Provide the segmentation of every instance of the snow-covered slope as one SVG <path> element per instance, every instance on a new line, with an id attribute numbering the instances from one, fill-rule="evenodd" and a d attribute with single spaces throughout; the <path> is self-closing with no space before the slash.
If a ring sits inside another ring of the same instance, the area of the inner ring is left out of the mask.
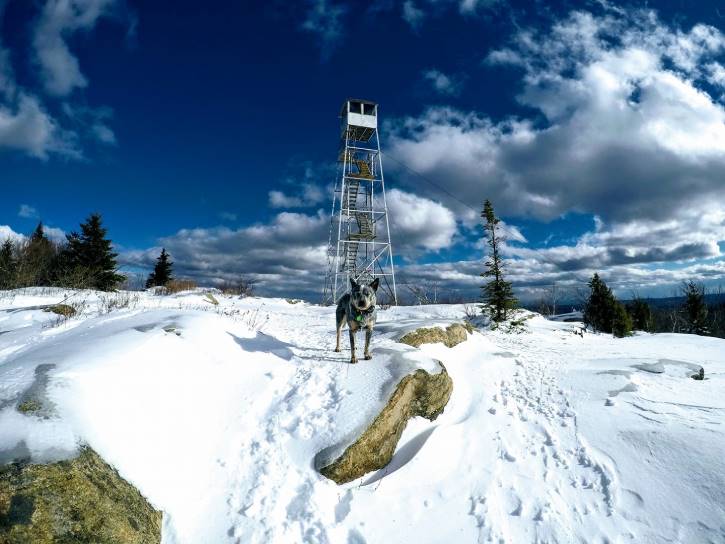
<path id="1" fill-rule="evenodd" d="M 684 335 L 638 335 L 623 340 L 595 334 L 576 335 L 577 323 L 553 322 L 533 315 L 522 334 L 483 330 L 451 350 L 440 344 L 414 349 L 394 342 L 402 333 L 421 326 L 444 325 L 465 319 L 464 306 L 402 307 L 381 311 L 373 345 L 373 360 L 349 366 L 349 350 L 334 354 L 334 310 L 280 299 L 232 299 L 216 294 L 219 306 L 200 292 L 166 297 L 132 294 L 109 295 L 30 289 L 0 295 L 0 462 L 28 453 L 42 461 L 70 455 L 79 440 L 87 442 L 165 513 L 163 538 L 166 543 L 239 542 L 385 543 L 494 542 L 725 542 L 725 341 Z M 315 458 L 320 450 L 339 451 L 377 413 L 401 375 L 418 366 L 434 370 L 433 359 L 442 360 L 455 384 L 447 410 L 436 421 L 412 420 L 389 467 L 341 487 L 316 473 Z M 78 305 L 81 315 L 64 321 L 38 307 L 63 300 Z M 30 398 L 43 404 L 37 415 L 21 414 L 15 407 Z M 706 369 L 704 382 L 688 378 L 700 365 Z"/>

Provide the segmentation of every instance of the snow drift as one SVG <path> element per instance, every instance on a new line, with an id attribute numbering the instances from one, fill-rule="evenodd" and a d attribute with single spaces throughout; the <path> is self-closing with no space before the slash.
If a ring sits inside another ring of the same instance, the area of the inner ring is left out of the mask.
<path id="1" fill-rule="evenodd" d="M 576 323 L 546 321 L 538 315 L 527 320 L 525 333 L 480 330 L 453 348 L 428 343 L 416 350 L 395 340 L 419 327 L 445 327 L 466 317 L 463 305 L 404 307 L 381 311 L 373 342 L 373 360 L 349 366 L 346 353 L 334 354 L 334 309 L 270 299 L 220 297 L 216 307 L 199 292 L 166 297 L 118 294 L 127 298 L 112 304 L 99 293 L 25 289 L 0 295 L 0 457 L 3 462 L 23 456 L 46 462 L 73 456 L 81 442 L 89 445 L 163 513 L 163 543 L 248 542 L 374 543 L 635 541 L 640 542 L 716 542 L 725 540 L 725 369 L 723 340 L 675 334 L 647 335 L 618 339 L 596 334 L 575 335 Z M 435 367 L 434 360 L 442 361 L 456 386 L 445 410 L 433 423 L 418 417 L 408 423 L 389 466 L 340 487 L 315 471 L 315 455 L 324 449 L 349 443 L 381 409 L 404 370 Z M 43 306 L 62 302 L 77 305 L 79 312 L 70 319 L 42 311 Z M 690 379 L 694 367 L 706 369 L 704 381 Z M 650 372 L 642 365 L 661 365 L 662 372 Z"/>

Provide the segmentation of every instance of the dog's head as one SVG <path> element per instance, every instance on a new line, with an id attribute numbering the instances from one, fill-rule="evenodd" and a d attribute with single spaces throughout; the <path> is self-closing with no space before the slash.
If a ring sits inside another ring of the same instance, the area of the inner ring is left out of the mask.
<path id="1" fill-rule="evenodd" d="M 379 278 L 375 278 L 369 285 L 365 285 L 358 283 L 352 278 L 350 278 L 351 288 L 351 303 L 357 310 L 364 311 L 376 305 L 376 292 L 379 285 Z"/>

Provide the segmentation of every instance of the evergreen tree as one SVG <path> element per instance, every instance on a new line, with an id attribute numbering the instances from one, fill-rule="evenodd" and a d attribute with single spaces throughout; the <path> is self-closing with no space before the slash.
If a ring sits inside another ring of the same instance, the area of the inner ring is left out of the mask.
<path id="1" fill-rule="evenodd" d="M 683 284 L 682 289 L 682 293 L 685 298 L 681 311 L 687 324 L 686 332 L 699 335 L 708 335 L 710 332 L 707 325 L 708 309 L 705 300 L 705 290 L 704 286 L 691 280 Z"/>
<path id="2" fill-rule="evenodd" d="M 92 213 L 85 222 L 80 225 L 81 234 L 74 232 L 67 236 L 67 247 L 63 257 L 63 264 L 76 272 L 82 271 L 86 277 L 85 286 L 104 291 L 114 290 L 125 278 L 123 275 L 117 274 L 116 253 L 112 251 L 112 241 L 106 238 L 107 230 L 102 225 L 102 216 L 98 213 Z"/>
<path id="3" fill-rule="evenodd" d="M 17 264 L 17 282 L 18 286 L 45 286 L 51 284 L 52 270 L 52 264 L 58 249 L 46 236 L 42 222 L 39 222 L 36 228 L 28 240 L 21 248 Z"/>
<path id="4" fill-rule="evenodd" d="M 624 305 L 617 301 L 615 301 L 613 310 L 612 331 L 613 334 L 618 337 L 623 337 L 631 335 L 632 331 L 632 319 Z"/>
<path id="5" fill-rule="evenodd" d="M 149 288 L 159 286 L 165 286 L 168 282 L 172 280 L 172 267 L 173 263 L 169 260 L 169 255 L 163 247 L 158 259 L 154 269 L 149 276 L 146 283 L 146 288 Z"/>
<path id="6" fill-rule="evenodd" d="M 610 289 L 596 272 L 589 282 L 590 294 L 584 308 L 584 321 L 587 325 L 591 325 L 595 330 L 604 332 L 611 333 L 615 315 L 616 300 Z"/>
<path id="7" fill-rule="evenodd" d="M 647 302 L 637 296 L 627 305 L 627 310 L 630 315 L 632 322 L 632 327 L 634 330 L 647 331 L 653 331 L 653 319 L 651 309 Z"/>
<path id="8" fill-rule="evenodd" d="M 11 289 L 15 286 L 16 282 L 17 262 L 15 256 L 15 246 L 10 238 L 7 238 L 0 248 L 0 289 Z"/>
<path id="9" fill-rule="evenodd" d="M 486 199 L 481 216 L 484 220 L 484 229 L 488 244 L 490 249 L 488 259 L 485 263 L 486 270 L 480 275 L 485 278 L 491 278 L 482 288 L 482 299 L 484 303 L 483 310 L 488 313 L 493 321 L 500 322 L 506 319 L 509 311 L 516 308 L 518 302 L 514 296 L 511 283 L 504 280 L 502 259 L 500 253 L 500 239 L 498 233 L 498 225 L 500 221 L 495 215 L 493 207 L 490 201 Z"/>

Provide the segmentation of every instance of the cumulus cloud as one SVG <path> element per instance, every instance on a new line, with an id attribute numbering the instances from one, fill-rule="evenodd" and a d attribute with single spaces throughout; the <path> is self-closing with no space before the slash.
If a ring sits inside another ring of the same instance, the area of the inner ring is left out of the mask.
<path id="1" fill-rule="evenodd" d="M 29 238 L 24 234 L 16 232 L 8 225 L 0 225 L 0 244 L 6 240 L 9 239 L 16 243 L 21 243 Z M 62 229 L 55 227 L 49 227 L 44 225 L 44 234 L 52 241 L 58 243 L 62 243 L 66 242 L 66 233 Z"/>
<path id="2" fill-rule="evenodd" d="M 123 265 L 152 269 L 161 247 L 165 247 L 174 259 L 176 276 L 193 278 L 202 284 L 218 284 L 245 275 L 257 280 L 260 294 L 285 296 L 304 296 L 312 300 L 320 299 L 327 266 L 327 243 L 330 230 L 330 212 L 319 210 L 313 214 L 285 211 L 277 214 L 269 222 L 235 229 L 223 226 L 211 228 L 182 229 L 173 235 L 159 239 L 157 246 L 146 250 L 123 251 L 120 258 Z M 425 251 L 434 251 L 450 246 L 456 233 L 456 222 L 452 212 L 436 202 L 396 190 L 388 191 L 388 201 L 395 254 L 404 256 Z"/>
<path id="3" fill-rule="evenodd" d="M 273 190 L 268 192 L 269 205 L 273 208 L 298 208 L 311 207 L 323 202 L 326 198 L 322 190 L 318 185 L 311 183 L 303 183 L 301 191 L 296 194 L 291 195 L 279 190 Z"/>
<path id="4" fill-rule="evenodd" d="M 88 81 L 81 72 L 78 61 L 68 47 L 67 38 L 77 31 L 88 31 L 93 28 L 100 17 L 108 12 L 116 4 L 116 0 L 47 0 L 42 10 L 35 29 L 33 40 L 34 53 L 46 91 L 50 94 L 59 96 L 69 95 L 75 88 L 87 87 Z"/>
<path id="5" fill-rule="evenodd" d="M 8 239 L 16 243 L 24 241 L 26 237 L 23 234 L 15 232 L 10 226 L 6 225 L 0 225 L 0 243 L 4 243 Z"/>
<path id="6" fill-rule="evenodd" d="M 74 135 L 61 129 L 56 122 L 43 108 L 36 98 L 19 92 L 15 97 L 6 99 L 4 104 L 0 102 L 0 149 L 4 148 L 23 152 L 31 156 L 45 160 L 51 152 L 71 156 L 77 156 L 78 152 Z"/>
<path id="7" fill-rule="evenodd" d="M 453 243 L 457 228 L 455 217 L 452 211 L 435 201 L 396 189 L 392 189 L 386 193 L 391 233 L 394 250 L 399 254 L 404 254 L 421 250 L 434 251 L 450 247 Z"/>
<path id="8" fill-rule="evenodd" d="M 74 105 L 67 102 L 60 107 L 65 116 L 54 117 L 44 98 L 18 85 L 11 61 L 11 57 L 0 40 L 0 149 L 19 151 L 36 158 L 46 159 L 53 154 L 74 158 L 82 158 L 81 139 L 86 137 L 105 144 L 116 144 L 115 134 L 108 125 L 111 115 L 110 109 Z M 32 55 L 45 91 L 53 97 L 65 97 L 75 89 L 87 86 L 88 82 L 80 71 L 77 59 L 68 48 L 67 40 L 74 32 L 91 30 L 100 17 L 110 12 L 118 4 L 117 0 L 46 0 L 33 27 Z M 0 2 L 0 19 L 5 4 Z"/>
<path id="9" fill-rule="evenodd" d="M 423 71 L 423 78 L 430 83 L 433 89 L 438 93 L 442 95 L 455 96 L 461 93 L 463 84 L 460 78 L 448 75 L 436 69 L 431 69 Z"/>
<path id="10" fill-rule="evenodd" d="M 571 211 L 599 216 L 598 230 L 582 237 L 576 245 L 534 250 L 507 248 L 513 257 L 555 261 L 563 270 L 583 270 L 673 261 L 684 262 L 721 256 L 718 242 L 725 240 L 725 222 L 719 205 L 725 198 L 725 108 L 708 90 L 721 83 L 724 71 L 718 59 L 725 50 L 725 38 L 717 29 L 701 24 L 685 30 L 666 26 L 652 11 L 642 10 L 625 14 L 611 11 L 600 17 L 576 11 L 547 30 L 520 30 L 508 46 L 487 56 L 492 70 L 506 64 L 522 73 L 522 89 L 517 100 L 540 113 L 540 119 L 512 118 L 496 123 L 484 115 L 444 107 L 432 108 L 420 116 L 403 119 L 391 124 L 390 152 L 429 178 L 443 180 L 447 189 L 465 202 L 478 203 L 490 197 L 500 215 L 551 220 Z M 471 223 L 477 218 L 470 209 L 452 203 L 460 218 Z"/>
<path id="11" fill-rule="evenodd" d="M 183 229 L 171 236 L 160 238 L 158 246 L 147 250 L 122 252 L 121 260 L 124 265 L 140 266 L 151 269 L 161 247 L 165 247 L 174 260 L 176 276 L 191 277 L 204 284 L 216 284 L 237 279 L 241 274 L 257 280 L 260 292 L 272 295 L 289 296 L 292 292 L 310 297 L 321 296 L 322 283 L 327 265 L 327 241 L 329 229 L 329 216 L 320 210 L 316 215 L 287 212 L 278 213 L 271 222 L 235 229 L 226 227 Z"/>

